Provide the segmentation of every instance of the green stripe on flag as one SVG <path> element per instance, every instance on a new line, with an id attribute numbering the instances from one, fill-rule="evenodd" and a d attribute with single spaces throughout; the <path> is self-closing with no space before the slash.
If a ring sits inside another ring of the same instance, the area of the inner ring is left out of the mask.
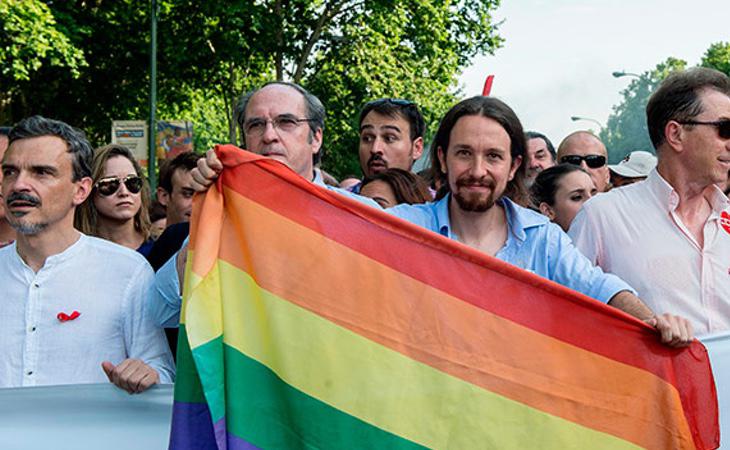
<path id="1" fill-rule="evenodd" d="M 265 366 L 225 344 L 227 404 L 227 431 L 261 448 L 293 449 L 308 448 L 326 449 L 359 448 L 419 449 L 424 447 L 371 425 L 303 393 L 284 382 L 273 372 Z"/>
<path id="2" fill-rule="evenodd" d="M 186 330 L 184 325 L 180 323 L 178 336 L 177 357 L 176 380 L 174 388 L 174 400 L 179 402 L 198 403 L 206 403 L 202 386 L 197 372 L 188 342 Z"/>

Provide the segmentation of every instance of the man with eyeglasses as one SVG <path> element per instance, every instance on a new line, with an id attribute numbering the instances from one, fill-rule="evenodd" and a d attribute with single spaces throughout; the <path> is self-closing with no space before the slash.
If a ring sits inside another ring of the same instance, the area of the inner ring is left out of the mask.
<path id="1" fill-rule="evenodd" d="M 145 312 L 146 299 L 152 294 L 153 272 L 142 256 L 134 251 L 101 239 L 83 235 L 73 227 L 74 211 L 92 192 L 91 168 L 92 150 L 83 133 L 62 122 L 35 116 L 20 121 L 10 132 L 10 145 L 2 161 L 2 189 L 8 220 L 18 233 L 16 243 L 0 249 L 0 285 L 2 289 L 2 312 L 0 316 L 0 388 L 5 387 L 111 382 L 131 393 L 140 392 L 159 382 L 171 382 L 174 375 L 173 364 L 161 329 L 155 326 Z"/>
<path id="2" fill-rule="evenodd" d="M 653 310 L 671 309 L 688 318 L 699 335 L 730 329 L 730 202 L 719 186 L 727 181 L 730 164 L 730 80 L 726 75 L 712 69 L 696 68 L 673 74 L 666 78 L 649 100 L 646 111 L 649 132 L 659 163 L 645 181 L 621 188 L 589 200 L 576 217 L 569 232 L 577 248 L 606 271 L 616 274 L 631 284 Z"/>
<path id="3" fill-rule="evenodd" d="M 359 157 L 362 171 L 365 177 L 383 172 L 390 168 L 395 168 L 410 171 L 415 161 L 419 159 L 423 153 L 424 143 L 425 122 L 416 104 L 407 100 L 387 98 L 381 98 L 367 103 L 361 110 L 359 124 L 360 139 L 359 144 Z"/>
<path id="4" fill-rule="evenodd" d="M 316 167 L 321 157 L 323 137 L 325 110 L 319 99 L 297 84 L 276 81 L 268 83 L 260 88 L 243 95 L 236 108 L 237 121 L 243 140 L 242 147 L 254 153 L 280 161 L 304 178 L 325 188 L 333 190 L 376 208 L 381 208 L 376 202 L 343 189 L 326 185 L 320 171 Z M 156 298 L 148 305 L 158 325 L 177 328 L 181 303 L 181 287 L 187 252 L 187 240 L 178 253 L 161 267 L 155 277 Z M 223 168 L 213 151 L 209 151 L 206 157 L 198 161 L 198 168 L 192 171 L 195 189 L 204 190 Z"/>
<path id="5" fill-rule="evenodd" d="M 605 145 L 601 142 L 599 138 L 589 131 L 577 131 L 567 136 L 560 144 L 558 148 L 557 157 L 559 163 L 568 163 L 580 166 L 589 173 L 599 193 L 606 192 L 609 188 L 610 173 L 607 164 L 607 151 Z"/>

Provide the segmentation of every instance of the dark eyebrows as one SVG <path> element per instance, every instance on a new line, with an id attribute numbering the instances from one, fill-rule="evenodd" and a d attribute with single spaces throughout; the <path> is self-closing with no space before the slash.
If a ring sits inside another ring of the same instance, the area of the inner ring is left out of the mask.
<path id="1" fill-rule="evenodd" d="M 384 125 L 382 128 L 395 131 L 399 133 L 401 133 L 401 132 L 400 128 L 394 125 Z"/>
<path id="2" fill-rule="evenodd" d="M 32 171 L 36 173 L 47 172 L 45 173 L 50 173 L 54 175 L 58 175 L 59 172 L 57 168 L 53 166 L 43 165 L 33 165 L 35 166 L 31 166 Z"/>
<path id="3" fill-rule="evenodd" d="M 384 125 L 382 128 L 384 129 L 396 131 L 396 132 L 401 133 L 401 132 L 400 128 L 394 125 Z M 367 129 L 368 130 L 374 130 L 375 128 L 373 125 L 369 124 L 365 124 L 360 127 L 360 132 L 362 132 Z"/>

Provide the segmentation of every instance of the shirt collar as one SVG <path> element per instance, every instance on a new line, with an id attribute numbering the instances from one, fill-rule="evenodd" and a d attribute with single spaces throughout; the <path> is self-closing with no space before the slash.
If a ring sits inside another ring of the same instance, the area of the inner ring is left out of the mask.
<path id="1" fill-rule="evenodd" d="M 679 196 L 672 186 L 661 176 L 655 168 L 649 174 L 647 178 L 644 182 L 647 183 L 651 191 L 655 194 L 662 205 L 666 206 L 668 211 L 672 211 L 676 209 L 679 203 Z"/>
<path id="2" fill-rule="evenodd" d="M 502 197 L 495 203 L 502 206 L 505 211 L 509 235 L 510 234 L 520 241 L 525 241 L 526 237 L 526 229 L 544 224 L 548 222 L 547 218 L 517 205 L 506 197 Z M 441 199 L 434 203 L 437 225 L 438 225 L 439 234 L 454 240 L 456 237 L 451 230 L 449 214 L 449 202 L 452 194 L 448 194 Z"/>
<path id="3" fill-rule="evenodd" d="M 314 179 L 311 181 L 315 184 L 325 187 L 326 185 L 323 177 L 320 170 L 317 168 L 313 168 L 314 174 Z"/>
<path id="4" fill-rule="evenodd" d="M 649 184 L 650 189 L 655 193 L 662 204 L 667 206 L 669 211 L 673 211 L 679 206 L 679 196 L 673 186 L 662 177 L 655 168 L 650 173 L 645 182 Z M 714 185 L 713 186 L 706 198 L 710 204 L 713 212 L 719 214 L 730 207 L 730 200 L 718 186 Z"/>
<path id="5" fill-rule="evenodd" d="M 79 239 L 60 253 L 47 257 L 43 265 L 39 270 L 47 269 L 64 262 L 65 261 L 70 259 L 79 253 L 85 245 L 89 237 L 82 233 L 79 233 Z M 17 258 L 17 262 L 22 266 L 29 268 L 18 252 L 17 247 L 17 241 L 11 245 L 14 245 L 13 249 Z"/>

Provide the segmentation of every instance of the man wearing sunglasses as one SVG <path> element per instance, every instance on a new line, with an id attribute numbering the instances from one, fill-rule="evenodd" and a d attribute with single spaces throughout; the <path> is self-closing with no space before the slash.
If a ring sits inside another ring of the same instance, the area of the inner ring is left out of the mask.
<path id="1" fill-rule="evenodd" d="M 61 122 L 34 116 L 20 122 L 10 131 L 10 145 L 2 161 L 2 190 L 8 220 L 18 234 L 16 243 L 0 249 L 0 281 L 3 311 L 0 315 L 0 388 L 57 384 L 100 383 L 108 380 L 131 393 L 143 391 L 158 382 L 171 382 L 175 370 L 161 329 L 155 326 L 146 314 L 144 304 L 152 292 L 153 271 L 140 254 L 110 242 L 81 234 L 73 227 L 74 211 L 92 192 L 91 166 L 92 149 L 82 132 Z M 115 183 L 99 185 L 106 192 L 110 192 Z M 127 178 L 127 182 L 134 190 L 137 182 Z"/>
<path id="2" fill-rule="evenodd" d="M 670 309 L 690 319 L 698 335 L 730 329 L 730 203 L 719 186 L 726 183 L 730 166 L 730 79 L 724 74 L 707 68 L 696 68 L 687 71 L 675 73 L 666 78 L 649 100 L 646 111 L 649 132 L 658 160 L 657 168 L 651 172 L 646 180 L 593 198 L 584 205 L 571 226 L 570 233 L 576 246 L 603 269 L 619 276 L 634 286 L 643 300 L 654 310 Z"/>
<path id="3" fill-rule="evenodd" d="M 384 98 L 369 102 L 364 106 L 360 114 L 359 127 L 360 136 L 359 147 L 359 159 L 364 176 L 369 176 L 383 172 L 390 168 L 398 168 L 403 170 L 410 171 L 415 161 L 421 157 L 424 146 L 423 136 L 425 129 L 425 122 L 416 104 L 407 100 Z"/>
<path id="4" fill-rule="evenodd" d="M 600 139 L 590 132 L 586 131 L 578 131 L 569 135 L 560 143 L 557 153 L 557 158 L 559 163 L 568 163 L 580 166 L 589 173 L 599 193 L 607 191 L 609 187 L 610 173 L 607 164 L 607 151 L 605 146 Z"/>

